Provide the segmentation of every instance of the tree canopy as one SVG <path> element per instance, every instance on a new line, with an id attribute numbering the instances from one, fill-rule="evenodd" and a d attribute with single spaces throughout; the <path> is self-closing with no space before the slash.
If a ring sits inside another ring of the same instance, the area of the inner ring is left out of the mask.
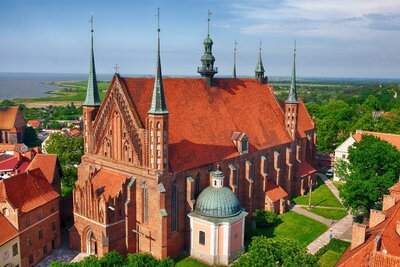
<path id="1" fill-rule="evenodd" d="M 363 135 L 361 141 L 354 144 L 349 150 L 348 161 L 340 161 L 337 165 L 336 171 L 340 177 L 346 181 L 341 192 L 346 207 L 351 207 L 355 212 L 368 213 L 370 209 L 379 209 L 381 206 L 381 202 L 383 195 L 388 193 L 388 188 L 398 181 L 400 170 L 400 152 L 393 146 L 387 142 L 375 137 L 371 135 Z"/>
<path id="2" fill-rule="evenodd" d="M 263 236 L 253 237 L 253 238 L 248 251 L 246 254 L 240 255 L 238 259 L 232 266 L 237 267 L 243 267 L 286 266 L 318 266 L 318 259 L 316 256 L 308 254 L 306 248 L 302 246 L 295 240 L 284 238 L 274 239 Z"/>

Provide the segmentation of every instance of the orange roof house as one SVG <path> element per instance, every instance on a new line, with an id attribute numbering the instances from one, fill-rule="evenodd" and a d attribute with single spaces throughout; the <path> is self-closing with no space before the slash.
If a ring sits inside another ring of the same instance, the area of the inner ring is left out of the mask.
<path id="1" fill-rule="evenodd" d="M 35 129 L 39 128 L 41 124 L 41 122 L 37 120 L 28 120 L 27 125 L 27 126 L 31 127 Z"/>
<path id="2" fill-rule="evenodd" d="M 367 131 L 357 130 L 355 134 L 352 135 L 352 137 L 357 141 L 355 142 L 359 142 L 362 140 L 362 136 L 365 135 L 371 135 L 380 139 L 386 141 L 394 146 L 399 150 L 400 150 L 400 135 L 394 134 L 383 133 L 377 132 L 371 132 Z"/>
<path id="3" fill-rule="evenodd" d="M 36 154 L 31 162 L 27 168 L 27 170 L 33 170 L 39 168 L 42 172 L 48 181 L 56 192 L 61 193 L 61 175 L 62 177 L 61 167 L 56 154 Z"/>
<path id="4" fill-rule="evenodd" d="M 4 216 L 0 210 L 0 230 L 1 228 L 0 235 L 0 246 L 1 246 L 11 240 L 18 236 L 18 232 L 15 228 Z"/>
<path id="5" fill-rule="evenodd" d="M 353 223 L 352 238 L 351 246 L 345 252 L 336 265 L 337 266 L 396 266 L 400 266 L 400 251 L 399 247 L 400 241 L 400 202 L 397 194 L 400 187 L 400 181 L 389 190 L 391 195 L 385 195 L 383 198 L 383 206 L 382 211 L 375 210 L 371 210 L 368 224 L 359 224 Z"/>
<path id="6" fill-rule="evenodd" d="M 12 106 L 8 107 L 0 107 L 0 143 L 7 143 L 11 144 L 16 143 L 23 143 L 24 132 L 26 127 L 26 124 L 22 114 L 20 111 L 18 106 Z"/>

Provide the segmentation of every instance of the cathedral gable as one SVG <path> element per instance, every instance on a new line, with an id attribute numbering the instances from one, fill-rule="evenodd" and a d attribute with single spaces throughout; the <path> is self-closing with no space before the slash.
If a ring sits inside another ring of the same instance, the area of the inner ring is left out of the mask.
<path id="1" fill-rule="evenodd" d="M 96 118 L 93 125 L 94 131 L 95 154 L 121 161 L 132 163 L 138 165 L 142 164 L 142 138 L 140 133 L 143 128 L 131 101 L 124 86 L 120 81 L 117 75 L 115 76 L 109 90 Z"/>

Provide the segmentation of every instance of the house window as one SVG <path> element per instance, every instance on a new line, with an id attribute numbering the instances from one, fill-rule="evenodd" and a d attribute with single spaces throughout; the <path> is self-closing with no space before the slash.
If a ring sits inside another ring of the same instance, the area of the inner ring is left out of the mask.
<path id="1" fill-rule="evenodd" d="M 177 184 L 176 179 L 174 182 L 173 180 L 171 193 L 172 194 L 171 199 L 172 219 L 171 228 L 171 231 L 177 231 L 178 212 L 178 199 L 177 188 Z"/>
<path id="2" fill-rule="evenodd" d="M 143 194 L 143 222 L 146 223 L 148 222 L 148 190 L 146 182 L 143 182 L 142 186 Z"/>
<path id="3" fill-rule="evenodd" d="M 26 226 L 30 226 L 31 224 L 30 215 L 26 215 Z"/>
<path id="4" fill-rule="evenodd" d="M 28 248 L 30 246 L 32 246 L 32 239 L 29 235 L 29 237 L 27 237 L 26 242 L 27 240 L 27 244 Z"/>
<path id="5" fill-rule="evenodd" d="M 12 248 L 13 256 L 16 256 L 18 253 L 18 244 L 17 243 L 13 245 Z"/>
<path id="6" fill-rule="evenodd" d="M 346 155 L 344 154 L 342 154 L 342 159 L 345 159 L 346 157 Z"/>
<path id="7" fill-rule="evenodd" d="M 204 245 L 205 245 L 205 232 L 203 231 L 199 231 L 199 244 Z"/>
<path id="8" fill-rule="evenodd" d="M 9 210 L 7 208 L 3 208 L 2 213 L 4 216 L 8 216 L 9 214 Z"/>
<path id="9" fill-rule="evenodd" d="M 38 236 L 39 240 L 43 238 L 43 230 L 39 230 L 38 232 Z"/>
<path id="10" fill-rule="evenodd" d="M 33 264 L 34 260 L 33 255 L 29 255 L 29 264 Z"/>
<path id="11" fill-rule="evenodd" d="M 245 139 L 243 140 L 242 141 L 242 153 L 246 153 L 248 150 L 248 141 L 249 140 Z"/>
<path id="12" fill-rule="evenodd" d="M 43 218 L 43 214 L 42 209 L 39 209 L 38 212 L 38 220 L 41 220 Z"/>
<path id="13" fill-rule="evenodd" d="M 47 254 L 48 251 L 47 246 L 46 244 L 44 247 L 43 245 L 43 254 Z"/>
<path id="14" fill-rule="evenodd" d="M 52 222 L 52 231 L 56 231 L 56 222 Z"/>

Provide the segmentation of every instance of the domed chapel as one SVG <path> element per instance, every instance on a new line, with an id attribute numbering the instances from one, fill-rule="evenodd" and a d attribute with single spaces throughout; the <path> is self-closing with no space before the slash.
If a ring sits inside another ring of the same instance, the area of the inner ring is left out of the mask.
<path id="1" fill-rule="evenodd" d="M 176 257 L 185 252 L 209 263 L 228 263 L 243 247 L 243 234 L 244 220 L 250 220 L 254 209 L 263 209 L 281 213 L 286 211 L 292 197 L 304 194 L 315 179 L 316 172 L 314 168 L 315 146 L 314 122 L 310 117 L 304 104 L 297 96 L 295 54 L 293 60 L 292 77 L 288 100 L 280 101 L 275 98 L 272 85 L 268 82 L 263 64 L 261 47 L 255 55 L 255 78 L 243 78 L 237 75 L 235 65 L 233 78 L 221 78 L 217 76 L 216 58 L 212 52 L 213 41 L 209 32 L 204 42 L 204 55 L 200 58 L 201 66 L 196 69 L 200 77 L 163 77 L 161 59 L 161 31 L 157 28 L 155 77 L 125 77 L 115 73 L 102 102 L 99 96 L 95 68 L 93 23 L 90 38 L 90 65 L 86 99 L 83 105 L 84 153 L 78 168 L 78 178 L 73 191 L 73 204 L 74 224 L 70 229 L 70 246 L 84 253 L 102 256 L 109 251 L 117 251 L 122 254 L 141 252 L 150 253 L 158 258 Z"/>

